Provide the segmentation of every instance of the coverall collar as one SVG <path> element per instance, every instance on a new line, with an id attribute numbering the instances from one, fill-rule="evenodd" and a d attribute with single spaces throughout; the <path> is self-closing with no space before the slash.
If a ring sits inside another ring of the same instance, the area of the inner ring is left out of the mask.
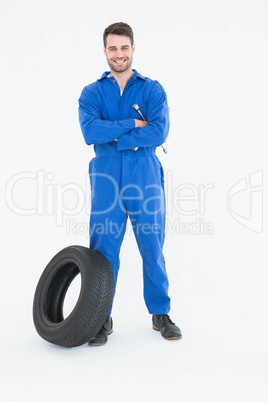
<path id="1" fill-rule="evenodd" d="M 132 69 L 133 73 L 132 78 L 131 76 L 130 80 L 133 79 L 133 80 L 137 78 L 139 78 L 143 80 L 146 80 L 146 78 L 139 73 L 136 71 L 138 70 Z M 100 81 L 109 76 L 111 72 L 109 71 L 105 71 L 102 75 L 100 79 L 97 80 Z"/>

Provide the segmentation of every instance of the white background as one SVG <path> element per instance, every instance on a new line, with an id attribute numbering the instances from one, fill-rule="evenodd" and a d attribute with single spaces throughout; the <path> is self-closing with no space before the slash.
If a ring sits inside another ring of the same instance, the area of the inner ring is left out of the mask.
<path id="1" fill-rule="evenodd" d="M 162 1 L 156 0 L 128 2 L 119 0 L 94 2 L 84 0 L 10 1 L 1 1 L 0 23 L 1 57 L 1 209 L 2 262 L 1 267 L 1 391 L 7 401 L 25 400 L 30 401 L 116 400 L 121 401 L 151 400 L 214 401 L 267 401 L 267 252 L 267 152 L 268 34 L 268 5 L 266 1 Z M 54 346 L 42 340 L 35 331 L 32 320 L 32 300 L 38 280 L 48 261 L 63 247 L 73 244 L 88 245 L 86 226 L 90 207 L 87 180 L 88 161 L 95 155 L 93 149 L 84 143 L 78 122 L 77 101 L 84 86 L 96 80 L 108 68 L 103 54 L 102 35 L 106 26 L 119 20 L 129 23 L 134 30 L 136 47 L 133 67 L 142 74 L 158 80 L 166 90 L 171 110 L 171 127 L 167 145 L 170 152 L 166 157 L 160 148 L 156 150 L 165 172 L 168 201 L 172 206 L 167 216 L 169 222 L 194 224 L 202 219 L 214 229 L 210 235 L 192 225 L 188 234 L 178 231 L 166 234 L 165 253 L 172 302 L 171 317 L 181 328 L 184 337 L 179 341 L 167 341 L 151 328 L 151 319 L 143 303 L 141 259 L 131 230 L 125 237 L 121 254 L 121 267 L 113 313 L 114 331 L 107 345 L 97 348 L 85 346 L 69 349 Z M 203 185 L 211 185 L 205 196 L 205 211 L 200 211 L 201 199 L 180 202 L 180 206 L 194 214 L 186 216 L 178 210 L 175 197 L 178 186 L 187 184 L 198 190 Z M 242 179 L 248 185 L 249 176 L 256 171 L 258 186 L 255 199 L 249 187 L 231 199 L 237 220 L 229 214 L 227 202 L 229 190 Z M 78 201 L 73 185 L 80 189 L 79 198 L 88 205 L 69 216 L 63 214 L 63 223 L 59 225 L 60 211 L 75 208 Z M 12 199 L 5 202 L 4 189 L 16 174 L 34 177 L 20 180 L 13 187 Z M 44 208 L 36 200 L 38 191 L 44 191 Z M 67 218 L 77 225 L 76 232 L 67 230 Z M 39 212 L 26 217 L 25 209 L 39 207 Z M 45 179 L 37 184 L 34 178 L 37 174 Z M 14 201 L 23 213 L 14 213 Z"/>

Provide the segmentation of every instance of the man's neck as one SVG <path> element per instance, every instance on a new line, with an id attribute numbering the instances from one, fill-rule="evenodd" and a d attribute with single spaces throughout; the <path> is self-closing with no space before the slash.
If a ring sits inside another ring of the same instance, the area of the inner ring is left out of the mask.
<path id="1" fill-rule="evenodd" d="M 116 72 L 112 70 L 111 69 L 110 75 L 114 77 L 118 83 L 119 87 L 123 90 L 124 90 L 126 84 L 133 74 L 132 67 L 129 68 L 129 69 L 121 73 Z"/>

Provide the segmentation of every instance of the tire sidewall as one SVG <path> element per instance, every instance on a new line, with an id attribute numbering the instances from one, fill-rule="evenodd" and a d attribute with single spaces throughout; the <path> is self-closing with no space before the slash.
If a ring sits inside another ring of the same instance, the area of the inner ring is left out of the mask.
<path id="1" fill-rule="evenodd" d="M 75 327 L 77 322 L 81 316 L 88 302 L 88 295 L 94 283 L 94 279 L 89 264 L 88 256 L 83 252 L 81 247 L 70 246 L 64 249 L 54 256 L 48 264 L 40 278 L 35 292 L 34 301 L 33 315 L 35 327 L 40 336 L 46 340 L 53 343 L 53 341 L 59 337 L 65 336 Z M 71 313 L 63 321 L 56 323 L 52 322 L 47 316 L 45 310 L 44 305 L 49 287 L 53 279 L 62 267 L 69 262 L 76 264 L 81 275 L 81 287 L 78 299 Z"/>

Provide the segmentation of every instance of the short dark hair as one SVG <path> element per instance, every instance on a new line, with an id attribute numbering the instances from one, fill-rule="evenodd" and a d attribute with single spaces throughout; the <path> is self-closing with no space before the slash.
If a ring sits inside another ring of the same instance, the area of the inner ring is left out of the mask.
<path id="1" fill-rule="evenodd" d="M 134 37 L 132 28 L 127 24 L 122 22 L 117 22 L 119 23 L 114 23 L 107 27 L 104 32 L 103 37 L 103 41 L 105 49 L 106 47 L 107 41 L 107 37 L 109 34 L 113 34 L 118 35 L 127 36 L 130 38 L 131 46 L 133 46 L 134 41 Z"/>

